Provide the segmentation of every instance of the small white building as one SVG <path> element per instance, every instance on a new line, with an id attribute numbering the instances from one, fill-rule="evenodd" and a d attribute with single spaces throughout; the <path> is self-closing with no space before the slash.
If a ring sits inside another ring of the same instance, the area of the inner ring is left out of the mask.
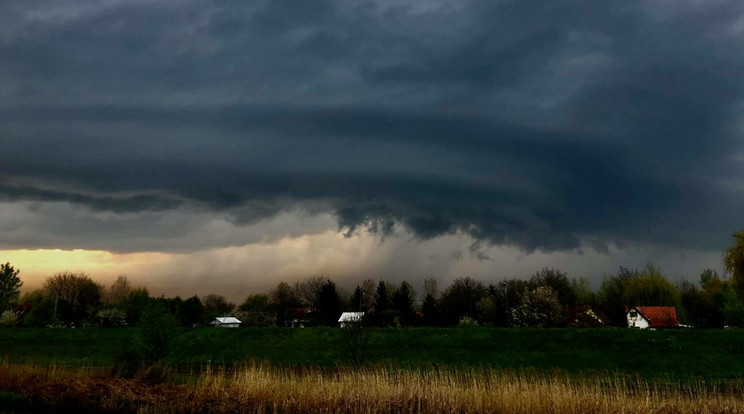
<path id="1" fill-rule="evenodd" d="M 359 323 L 363 320 L 364 312 L 343 312 L 340 317 L 338 321 L 341 328 L 347 327 L 353 324 Z"/>
<path id="2" fill-rule="evenodd" d="M 243 323 L 235 317 L 217 317 L 209 324 L 213 324 L 215 327 L 232 328 L 238 328 Z"/>

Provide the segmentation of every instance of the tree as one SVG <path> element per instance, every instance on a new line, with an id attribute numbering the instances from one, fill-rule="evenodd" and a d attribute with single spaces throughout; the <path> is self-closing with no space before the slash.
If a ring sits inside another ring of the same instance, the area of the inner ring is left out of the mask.
<path id="1" fill-rule="evenodd" d="M 336 326 L 341 312 L 341 300 L 334 282 L 328 280 L 322 287 L 316 300 L 317 306 L 317 315 L 319 323 L 326 326 Z"/>
<path id="2" fill-rule="evenodd" d="M 566 274 L 556 269 L 545 267 L 531 278 L 530 282 L 533 288 L 542 286 L 551 288 L 557 296 L 558 300 L 561 305 L 575 305 L 577 300 L 576 294 Z"/>
<path id="3" fill-rule="evenodd" d="M 468 277 L 457 279 L 443 292 L 439 301 L 440 311 L 440 315 L 444 323 L 450 325 L 456 325 L 462 318 L 467 316 L 472 319 L 476 319 L 478 314 L 477 303 L 486 295 L 487 291 L 481 282 Z"/>
<path id="4" fill-rule="evenodd" d="M 435 299 L 437 297 L 439 292 L 438 291 L 437 283 L 436 279 L 430 278 L 424 280 L 424 297 L 427 296 L 431 296 Z"/>
<path id="5" fill-rule="evenodd" d="M 273 311 L 271 304 L 271 300 L 269 296 L 265 294 L 252 294 L 247 297 L 243 303 L 238 306 L 238 312 L 235 313 L 243 323 L 244 326 L 274 326 L 276 323 L 276 315 Z"/>
<path id="6" fill-rule="evenodd" d="M 61 272 L 47 279 L 43 286 L 44 292 L 57 302 L 55 316 L 57 320 L 67 325 L 79 325 L 87 320 L 92 320 L 101 306 L 101 301 L 103 286 L 94 282 L 86 273 Z"/>
<path id="7" fill-rule="evenodd" d="M 625 308 L 628 304 L 624 302 L 625 298 L 625 286 L 630 280 L 641 277 L 641 273 L 635 269 L 629 269 L 621 266 L 616 274 L 605 276 L 602 282 L 599 292 L 599 304 L 600 309 L 609 319 L 610 325 L 617 326 L 627 326 Z"/>
<path id="8" fill-rule="evenodd" d="M 0 264 L 0 312 L 7 310 L 14 304 L 15 304 L 19 296 L 20 288 L 23 284 L 18 275 L 21 271 L 16 269 L 8 263 Z"/>
<path id="9" fill-rule="evenodd" d="M 380 313 L 380 314 L 386 311 L 391 308 L 391 303 L 390 294 L 388 290 L 388 284 L 384 281 L 381 280 L 378 285 L 374 295 L 375 303 L 375 312 Z"/>
<path id="10" fill-rule="evenodd" d="M 104 296 L 104 300 L 107 305 L 111 305 L 115 306 L 120 304 L 125 301 L 127 297 L 132 290 L 132 286 L 128 280 L 125 276 L 119 276 L 114 283 L 110 286 L 108 290 Z"/>
<path id="11" fill-rule="evenodd" d="M 531 327 L 550 327 L 560 325 L 561 321 L 560 304 L 556 293 L 550 287 L 544 286 L 539 286 L 526 294 L 519 306 L 511 311 L 510 323 L 512 326 Z"/>
<path id="12" fill-rule="evenodd" d="M 421 309 L 423 316 L 423 324 L 427 326 L 436 326 L 440 323 L 438 307 L 436 299 L 431 294 L 427 294 L 423 302 Z"/>
<path id="13" fill-rule="evenodd" d="M 178 324 L 176 320 L 167 308 L 163 302 L 155 300 L 149 302 L 142 313 L 139 335 L 135 338 L 138 351 L 142 359 L 148 363 L 156 363 L 167 358 L 173 352 L 173 347 L 177 340 L 177 333 L 175 329 Z"/>
<path id="14" fill-rule="evenodd" d="M 280 282 L 274 290 L 270 294 L 271 299 L 270 303 L 276 316 L 276 324 L 279 326 L 288 326 L 292 321 L 294 316 L 293 312 L 297 309 L 301 307 L 301 303 L 296 291 L 289 286 L 286 282 Z"/>
<path id="15" fill-rule="evenodd" d="M 33 291 L 25 293 L 21 299 L 21 303 L 30 307 L 30 312 L 24 317 L 22 325 L 25 327 L 44 327 L 50 325 L 53 321 L 53 316 L 55 303 L 55 299 L 51 297 L 42 290 L 40 288 Z"/>
<path id="16" fill-rule="evenodd" d="M 699 304 L 695 311 L 695 320 L 696 326 L 703 328 L 721 328 L 725 325 L 723 312 L 724 306 L 724 288 L 731 285 L 731 280 L 722 280 L 716 272 L 709 269 L 706 269 L 701 273 L 699 283 L 701 290 L 699 296 Z"/>
<path id="17" fill-rule="evenodd" d="M 672 306 L 680 308 L 680 304 L 679 293 L 673 284 L 666 279 L 657 268 L 650 264 L 646 268 L 645 275 L 628 280 L 624 285 L 623 300 L 624 304 L 629 307 L 638 306 Z"/>
<path id="18" fill-rule="evenodd" d="M 145 307 L 150 303 L 151 299 L 148 291 L 145 287 L 133 289 L 128 295 L 122 304 L 120 305 L 126 314 L 127 322 L 128 326 L 137 326 L 141 318 L 141 315 Z"/>
<path id="19" fill-rule="evenodd" d="M 295 288 L 296 294 L 301 303 L 311 308 L 312 311 L 316 310 L 318 305 L 317 299 L 324 285 L 331 281 L 330 279 L 324 276 L 314 276 L 296 283 Z"/>
<path id="20" fill-rule="evenodd" d="M 350 299 L 351 310 L 361 312 L 366 312 L 368 309 L 364 306 L 365 304 L 364 297 L 365 293 L 360 285 L 357 285 Z"/>
<path id="21" fill-rule="evenodd" d="M 208 321 L 212 321 L 214 318 L 224 316 L 226 315 L 235 309 L 235 304 L 228 302 L 224 296 L 215 294 L 208 294 L 201 299 L 204 307 L 205 316 Z"/>
<path id="22" fill-rule="evenodd" d="M 180 315 L 180 320 L 181 326 L 191 327 L 200 325 L 204 319 L 204 307 L 198 296 L 195 295 L 183 301 L 179 315 Z"/>
<path id="23" fill-rule="evenodd" d="M 739 298 L 744 298 L 744 229 L 732 235 L 734 239 L 734 244 L 725 250 L 723 259 L 725 268 L 730 275 Z"/>
<path id="24" fill-rule="evenodd" d="M 400 322 L 404 324 L 413 324 L 415 315 L 413 306 L 414 304 L 415 292 L 409 282 L 403 281 L 396 291 L 393 293 L 392 300 L 392 308 L 399 314 Z"/>

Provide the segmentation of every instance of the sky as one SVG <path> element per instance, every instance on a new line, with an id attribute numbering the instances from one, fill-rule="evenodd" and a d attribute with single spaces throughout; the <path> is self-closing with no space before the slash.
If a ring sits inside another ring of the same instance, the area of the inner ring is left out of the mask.
<path id="1" fill-rule="evenodd" d="M 213 1 L 109 0 L 99 1 L 0 2 L 0 260 L 20 268 L 25 290 L 38 287 L 45 278 L 59 271 L 85 271 L 105 285 L 120 274 L 162 295 L 222 294 L 234 300 L 288 281 L 325 274 L 349 289 L 364 278 L 411 281 L 416 287 L 426 278 L 436 278 L 443 287 L 457 277 L 472 276 L 485 281 L 528 277 L 543 267 L 555 267 L 598 284 L 604 274 L 654 261 L 669 277 L 695 279 L 704 268 L 721 269 L 721 251 L 731 243 L 731 234 L 744 227 L 744 152 L 742 107 L 744 88 L 744 4 L 737 1 L 424 1 Z"/>

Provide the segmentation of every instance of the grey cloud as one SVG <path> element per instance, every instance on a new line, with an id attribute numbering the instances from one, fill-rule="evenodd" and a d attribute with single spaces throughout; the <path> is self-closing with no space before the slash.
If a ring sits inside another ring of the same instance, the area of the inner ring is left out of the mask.
<path id="1" fill-rule="evenodd" d="M 645 242 L 706 249 L 717 248 L 742 224 L 736 213 L 744 197 L 719 183 L 741 178 L 739 108 L 743 93 L 742 8 L 736 1 L 701 4 L 683 2 L 665 6 L 634 2 L 594 4 L 567 1 L 538 3 L 478 1 L 439 5 L 324 2 L 285 3 L 245 2 L 112 2 L 96 8 L 76 3 L 46 12 L 40 6 L 12 4 L 0 5 L 0 124 L 2 199 L 6 202 L 69 202 L 92 210 L 131 214 L 173 211 L 222 216 L 236 227 L 259 222 L 287 212 L 333 213 L 340 229 L 350 235 L 362 228 L 387 236 L 399 222 L 421 241 L 460 232 L 486 243 L 515 245 L 528 251 L 574 249 L 589 239 L 593 248 L 606 252 L 608 243 Z M 85 246 L 84 235 L 68 243 Z M 169 243 L 164 236 L 147 248 Z M 115 233 L 131 234 L 126 228 L 109 228 Z M 24 245 L 42 244 L 29 236 Z"/>

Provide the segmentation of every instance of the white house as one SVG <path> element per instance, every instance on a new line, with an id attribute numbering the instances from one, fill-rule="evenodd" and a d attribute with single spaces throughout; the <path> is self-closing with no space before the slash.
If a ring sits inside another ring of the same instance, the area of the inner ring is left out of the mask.
<path id="1" fill-rule="evenodd" d="M 234 317 L 216 317 L 211 323 L 216 327 L 233 328 L 237 328 L 241 325 L 241 321 Z"/>
<path id="2" fill-rule="evenodd" d="M 628 327 L 644 329 L 653 328 L 676 328 L 680 326 L 677 316 L 676 307 L 652 306 L 638 306 L 629 310 L 626 315 L 627 319 Z"/>
<path id="3" fill-rule="evenodd" d="M 340 317 L 338 321 L 340 327 L 344 328 L 356 323 L 360 323 L 364 315 L 364 312 L 343 312 Z"/>

